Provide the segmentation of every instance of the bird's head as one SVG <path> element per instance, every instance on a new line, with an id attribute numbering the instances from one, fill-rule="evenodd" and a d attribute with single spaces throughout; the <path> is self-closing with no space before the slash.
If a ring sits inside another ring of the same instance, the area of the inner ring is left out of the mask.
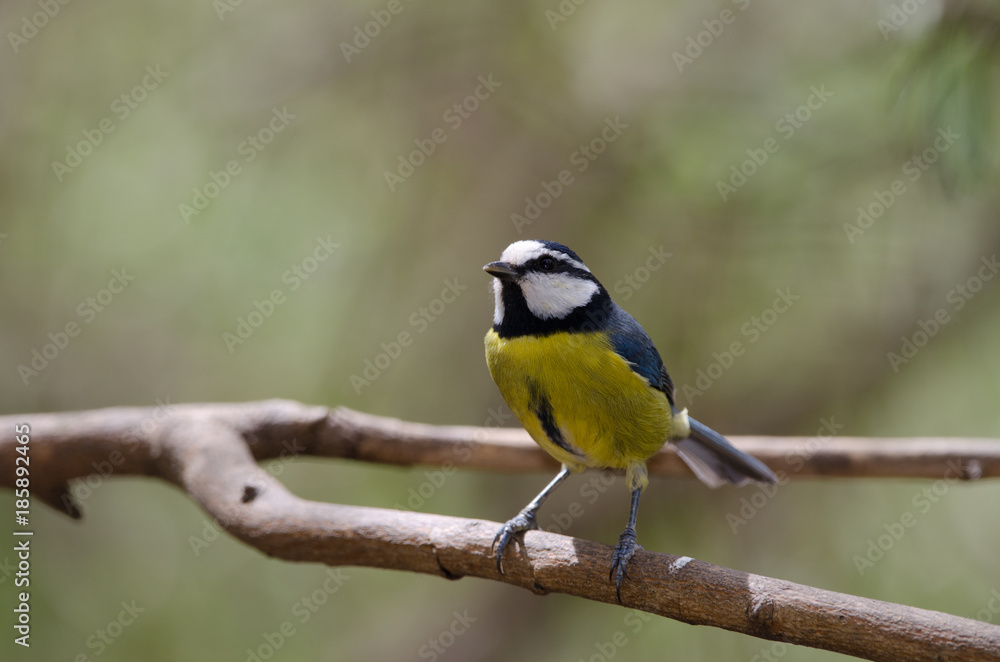
<path id="1" fill-rule="evenodd" d="M 564 245 L 551 241 L 526 240 L 513 243 L 504 250 L 499 261 L 489 263 L 482 268 L 494 277 L 493 288 L 495 299 L 494 328 L 506 327 L 509 331 L 520 333 L 557 330 L 573 323 L 590 309 L 604 307 L 608 298 L 607 292 L 576 253 Z"/>

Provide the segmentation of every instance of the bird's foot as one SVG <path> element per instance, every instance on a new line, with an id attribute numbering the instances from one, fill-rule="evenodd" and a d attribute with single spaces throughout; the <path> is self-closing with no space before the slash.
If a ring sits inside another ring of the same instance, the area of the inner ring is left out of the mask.
<path id="1" fill-rule="evenodd" d="M 637 538 L 635 530 L 632 526 L 628 526 L 621 535 L 612 557 L 611 569 L 609 575 L 609 580 L 613 581 L 615 585 L 618 600 L 621 604 L 621 587 L 624 579 L 628 577 L 627 567 L 628 563 L 636 551 L 643 548 L 637 544 Z"/>
<path id="2" fill-rule="evenodd" d="M 505 523 L 499 530 L 494 539 L 492 546 L 495 556 L 498 570 L 502 576 L 504 572 L 502 561 L 504 553 L 507 546 L 511 541 L 527 530 L 538 529 L 538 525 L 534 513 L 521 511 L 518 515 Z"/>

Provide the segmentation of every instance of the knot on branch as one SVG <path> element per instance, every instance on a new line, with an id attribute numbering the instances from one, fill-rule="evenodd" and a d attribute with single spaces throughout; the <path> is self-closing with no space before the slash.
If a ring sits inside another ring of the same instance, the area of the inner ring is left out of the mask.
<path id="1" fill-rule="evenodd" d="M 746 615 L 750 632 L 756 636 L 767 639 L 772 639 L 774 631 L 774 619 L 776 607 L 775 601 L 769 594 L 753 592 L 746 610 Z"/>
<path id="2" fill-rule="evenodd" d="M 959 479 L 966 481 L 976 481 L 983 477 L 983 467 L 981 462 L 977 458 L 972 458 L 958 463 L 959 469 Z"/>

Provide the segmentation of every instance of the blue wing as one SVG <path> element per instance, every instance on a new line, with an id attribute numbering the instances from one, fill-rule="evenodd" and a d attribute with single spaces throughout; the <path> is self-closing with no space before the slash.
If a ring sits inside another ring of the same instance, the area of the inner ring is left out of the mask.
<path id="1" fill-rule="evenodd" d="M 722 436 L 694 419 L 690 419 L 691 432 L 688 438 L 673 442 L 678 453 L 700 479 L 713 488 L 728 482 L 740 485 L 750 480 L 774 483 L 778 480 L 775 474 L 759 460 L 735 448 Z M 675 412 L 674 386 L 653 343 L 641 325 L 625 311 L 613 304 L 614 308 L 609 318 L 607 328 L 615 351 L 629 363 L 633 371 L 647 379 L 652 386 L 664 392 Z"/>
<path id="2" fill-rule="evenodd" d="M 614 308 L 608 320 L 608 330 L 614 350 L 627 361 L 634 372 L 645 378 L 653 387 L 663 392 L 672 406 L 675 402 L 675 391 L 673 383 L 654 344 L 642 326 L 629 314 L 615 304 L 612 304 Z"/>

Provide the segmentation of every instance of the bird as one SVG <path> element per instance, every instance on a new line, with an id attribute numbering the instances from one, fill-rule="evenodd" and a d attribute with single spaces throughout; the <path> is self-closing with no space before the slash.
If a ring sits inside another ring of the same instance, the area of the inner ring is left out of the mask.
<path id="1" fill-rule="evenodd" d="M 646 461 L 668 442 L 702 482 L 713 488 L 728 483 L 740 485 L 750 482 L 777 483 L 776 474 L 761 461 L 736 448 L 721 435 L 677 407 L 675 388 L 656 347 L 643 327 L 615 302 L 579 256 L 562 243 L 539 240 L 519 240 L 509 245 L 497 260 L 482 267 L 493 278 L 494 320 L 484 339 L 488 369 L 506 403 L 535 442 L 562 465 L 558 474 L 530 503 L 498 530 L 491 549 L 501 576 L 505 551 L 512 539 L 522 540 L 524 531 L 538 528 L 537 513 L 544 502 L 569 475 L 591 468 L 624 470 L 631 501 L 628 522 L 613 552 L 609 576 L 619 601 L 629 562 L 638 549 L 636 522 L 639 500 L 648 483 Z"/>

